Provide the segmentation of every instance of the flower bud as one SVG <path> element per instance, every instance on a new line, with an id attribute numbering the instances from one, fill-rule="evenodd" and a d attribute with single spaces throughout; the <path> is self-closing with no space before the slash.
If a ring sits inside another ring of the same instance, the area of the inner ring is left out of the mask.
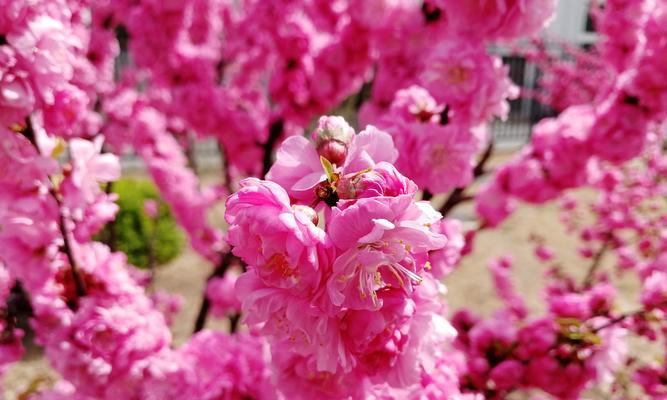
<path id="1" fill-rule="evenodd" d="M 328 160 L 333 164 L 339 165 L 339 166 L 343 164 L 346 158 L 347 154 L 347 146 L 343 143 L 339 141 L 335 140 L 327 140 L 317 147 L 318 154 L 322 156 Z"/>
<path id="2" fill-rule="evenodd" d="M 354 138 L 355 133 L 353 128 L 347 123 L 343 117 L 337 116 L 324 116 L 319 119 L 317 127 L 313 133 L 313 139 L 318 147 L 325 142 L 333 140 L 337 141 L 347 146 L 351 143 Z"/>
<path id="3" fill-rule="evenodd" d="M 322 116 L 318 122 L 318 126 L 313 133 L 313 139 L 315 142 L 319 155 L 323 156 L 333 163 L 339 165 L 343 164 L 347 155 L 348 147 L 351 143 L 354 137 L 355 132 L 341 116 Z"/>

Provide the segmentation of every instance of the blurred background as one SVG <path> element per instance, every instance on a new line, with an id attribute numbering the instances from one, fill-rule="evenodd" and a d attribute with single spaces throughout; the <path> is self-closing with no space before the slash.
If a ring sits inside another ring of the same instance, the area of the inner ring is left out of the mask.
<path id="1" fill-rule="evenodd" d="M 182 309 L 175 319 L 173 329 L 176 345 L 184 342 L 191 332 L 201 301 L 204 286 L 213 266 L 190 249 L 174 221 L 166 204 L 160 201 L 158 192 L 151 182 L 140 159 L 131 153 L 122 156 L 123 178 L 112 187 L 119 196 L 120 212 L 117 223 L 100 234 L 100 239 L 128 254 L 129 262 L 154 273 L 153 290 L 162 289 L 182 296 L 184 300 Z M 533 312 L 544 309 L 540 299 L 541 277 L 546 268 L 535 259 L 530 241 L 541 240 L 553 248 L 558 257 L 556 261 L 564 270 L 584 274 L 576 247 L 577 239 L 569 236 L 559 221 L 560 210 L 557 204 L 535 207 L 523 204 L 518 211 L 498 229 L 480 232 L 476 241 L 476 248 L 447 280 L 448 300 L 451 309 L 467 306 L 484 315 L 489 315 L 498 305 L 487 269 L 488 260 L 511 252 L 516 260 L 514 271 L 518 290 L 525 295 Z M 511 111 L 506 121 L 494 121 L 490 126 L 497 150 L 488 164 L 492 167 L 506 160 L 529 140 L 532 126 L 542 118 L 555 115 L 558 111 L 544 104 L 539 96 L 541 72 L 539 63 L 509 47 L 498 47 L 493 49 L 510 68 L 510 77 L 523 91 L 523 96 L 511 102 Z M 556 16 L 545 33 L 544 45 L 552 56 L 567 61 L 573 57 L 566 46 L 587 50 L 595 42 L 596 36 L 589 12 L 589 2 L 582 0 L 560 0 Z M 5 378 L 5 400 L 22 399 L 37 388 L 55 379 L 38 348 L 29 348 L 25 360 L 12 366 Z M 222 160 L 216 140 L 193 142 L 188 155 L 191 166 L 205 184 L 221 182 L 224 176 Z M 475 215 L 470 204 L 462 204 L 449 216 L 462 220 L 465 226 L 475 225 Z M 208 216 L 215 226 L 224 227 L 224 204 L 219 204 Z M 352 102 L 346 102 L 330 114 L 344 115 L 352 121 L 357 120 Z M 624 281 L 619 287 L 628 292 L 638 287 L 638 282 Z M 594 193 L 581 190 L 572 192 L 579 199 L 592 199 Z M 224 328 L 225 322 L 210 319 L 207 326 Z M 631 299 L 621 293 L 620 301 L 630 307 Z M 444 199 L 437 197 L 432 200 L 439 204 Z M 603 398 L 592 392 L 589 398 Z M 473 188 L 484 182 L 483 177 Z"/>

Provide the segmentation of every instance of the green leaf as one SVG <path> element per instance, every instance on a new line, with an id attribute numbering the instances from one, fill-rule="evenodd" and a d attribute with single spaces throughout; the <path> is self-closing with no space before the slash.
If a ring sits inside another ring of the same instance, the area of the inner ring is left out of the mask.
<path id="1" fill-rule="evenodd" d="M 324 157 L 320 155 L 320 161 L 325 171 L 328 181 L 332 183 L 335 181 L 335 177 L 334 168 L 330 161 Z"/>

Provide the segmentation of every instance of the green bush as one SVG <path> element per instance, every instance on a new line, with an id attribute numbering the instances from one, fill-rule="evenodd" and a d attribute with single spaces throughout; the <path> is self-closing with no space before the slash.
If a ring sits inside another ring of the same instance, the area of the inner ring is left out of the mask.
<path id="1" fill-rule="evenodd" d="M 103 240 L 114 245 L 117 250 L 122 251 L 128 256 L 128 261 L 135 266 L 143 268 L 148 267 L 150 262 L 150 248 L 152 244 L 154 258 L 156 265 L 167 263 L 179 254 L 183 243 L 183 236 L 176 224 L 167 204 L 161 201 L 157 190 L 151 181 L 134 179 L 122 179 L 113 183 L 113 192 L 117 193 L 119 197 L 117 203 L 120 209 L 113 227 L 109 224 L 101 234 Z M 158 216 L 154 219 L 149 217 L 144 210 L 144 202 L 151 199 L 157 201 L 158 207 Z"/>

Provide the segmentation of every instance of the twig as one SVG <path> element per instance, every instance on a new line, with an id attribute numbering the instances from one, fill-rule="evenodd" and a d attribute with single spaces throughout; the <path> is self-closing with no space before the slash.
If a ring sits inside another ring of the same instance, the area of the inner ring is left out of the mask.
<path id="1" fill-rule="evenodd" d="M 117 248 L 117 237 L 116 222 L 115 218 L 108 222 L 105 227 L 106 233 L 106 238 L 105 242 L 112 252 L 115 252 Z M 106 184 L 105 191 L 107 195 L 111 194 L 113 191 L 113 181 L 111 181 Z"/>
<path id="2" fill-rule="evenodd" d="M 230 168 L 229 158 L 227 153 L 224 147 L 220 141 L 218 141 L 218 147 L 219 151 L 223 158 L 222 165 L 223 172 L 224 178 L 224 186 L 227 192 L 227 194 L 231 194 L 233 192 L 232 187 L 232 180 Z"/>
<path id="3" fill-rule="evenodd" d="M 267 141 L 263 145 L 263 155 L 262 178 L 266 175 L 270 169 L 272 164 L 272 159 L 273 151 L 278 141 L 282 135 L 284 127 L 284 123 L 282 119 L 278 119 L 270 125 L 269 130 L 269 135 Z"/>
<path id="4" fill-rule="evenodd" d="M 422 201 L 428 201 L 432 199 L 433 197 L 433 193 L 431 193 L 428 189 L 424 189 L 422 193 Z"/>
<path id="5" fill-rule="evenodd" d="M 473 199 L 475 197 L 465 194 L 467 186 L 459 188 L 455 188 L 450 194 L 440 209 L 440 213 L 444 216 L 446 216 L 459 204 Z M 492 155 L 495 147 L 493 139 L 491 139 L 484 152 L 473 170 L 473 175 L 476 180 L 478 178 L 486 173 L 485 167 Z"/>
<path id="6" fill-rule="evenodd" d="M 443 216 L 447 216 L 451 211 L 454 207 L 460 203 L 463 196 L 464 190 L 467 188 L 455 188 L 450 194 L 441 208 L 440 212 Z"/>
<path id="7" fill-rule="evenodd" d="M 596 333 L 604 329 L 608 328 L 629 318 L 635 317 L 643 314 L 651 312 L 652 310 L 640 309 L 634 311 L 628 312 L 620 315 L 608 321 L 604 324 L 600 326 L 593 329 L 592 330 L 593 333 Z M 656 307 L 663 307 L 667 305 L 667 301 L 664 301 L 656 305 Z"/>
<path id="8" fill-rule="evenodd" d="M 485 168 L 486 165 L 489 160 L 495 149 L 495 144 L 493 138 L 491 138 L 482 156 L 473 170 L 473 174 L 476 179 L 486 173 Z"/>
<path id="9" fill-rule="evenodd" d="M 599 251 L 595 255 L 583 282 L 583 287 L 589 287 L 593 280 L 595 274 L 601 263 L 602 258 L 605 253 L 608 249 L 611 241 L 611 234 L 607 234 L 603 243 Z"/>
<path id="10" fill-rule="evenodd" d="M 230 323 L 230 333 L 234 333 L 237 331 L 241 316 L 241 314 L 239 313 L 234 313 L 229 317 Z"/>
<path id="11" fill-rule="evenodd" d="M 71 245 L 69 240 L 69 236 L 65 224 L 65 218 L 62 212 L 62 203 L 56 190 L 55 184 L 51 180 L 51 188 L 49 192 L 56 202 L 59 210 L 59 229 L 63 238 L 63 243 L 62 250 L 65 254 L 70 265 L 70 268 L 75 286 L 75 289 L 77 297 L 82 297 L 86 295 L 85 283 L 78 272 L 77 264 L 74 258 Z M 26 126 L 22 133 L 30 142 L 35 148 L 38 153 L 39 151 L 36 141 L 35 134 L 30 117 L 26 117 Z"/>
<path id="12" fill-rule="evenodd" d="M 218 265 L 207 279 L 207 283 L 214 278 L 219 277 L 223 277 L 231 265 L 235 261 L 241 261 L 229 251 L 222 257 Z M 202 330 L 205 325 L 211 305 L 209 300 L 204 291 L 204 295 L 202 301 L 195 323 L 193 330 L 193 334 Z M 235 329 L 234 321 L 232 321 L 232 326 Z"/>
<path id="13" fill-rule="evenodd" d="M 148 265 L 150 273 L 150 279 L 149 284 L 152 285 L 154 281 L 156 273 L 156 265 L 157 263 L 155 251 L 156 242 L 157 238 L 158 222 L 159 217 L 157 215 L 153 218 L 150 218 L 150 223 L 151 227 L 150 234 L 148 242 Z"/>
<path id="14" fill-rule="evenodd" d="M 358 92 L 354 100 L 354 109 L 358 112 L 365 101 L 370 98 L 373 85 L 374 81 L 374 78 L 370 80 L 365 82 L 364 82 L 362 86 Z"/>
<path id="15" fill-rule="evenodd" d="M 70 270 L 74 281 L 76 294 L 78 298 L 84 297 L 86 294 L 85 284 L 78 271 L 77 265 L 73 255 L 71 245 L 70 245 L 68 233 L 65 227 L 65 219 L 61 211 L 60 214 L 60 220 L 59 222 L 61 235 L 63 236 L 63 245 L 62 250 L 66 255 L 70 266 Z M 60 209 L 62 204 L 53 190 L 52 194 L 56 200 Z"/>

